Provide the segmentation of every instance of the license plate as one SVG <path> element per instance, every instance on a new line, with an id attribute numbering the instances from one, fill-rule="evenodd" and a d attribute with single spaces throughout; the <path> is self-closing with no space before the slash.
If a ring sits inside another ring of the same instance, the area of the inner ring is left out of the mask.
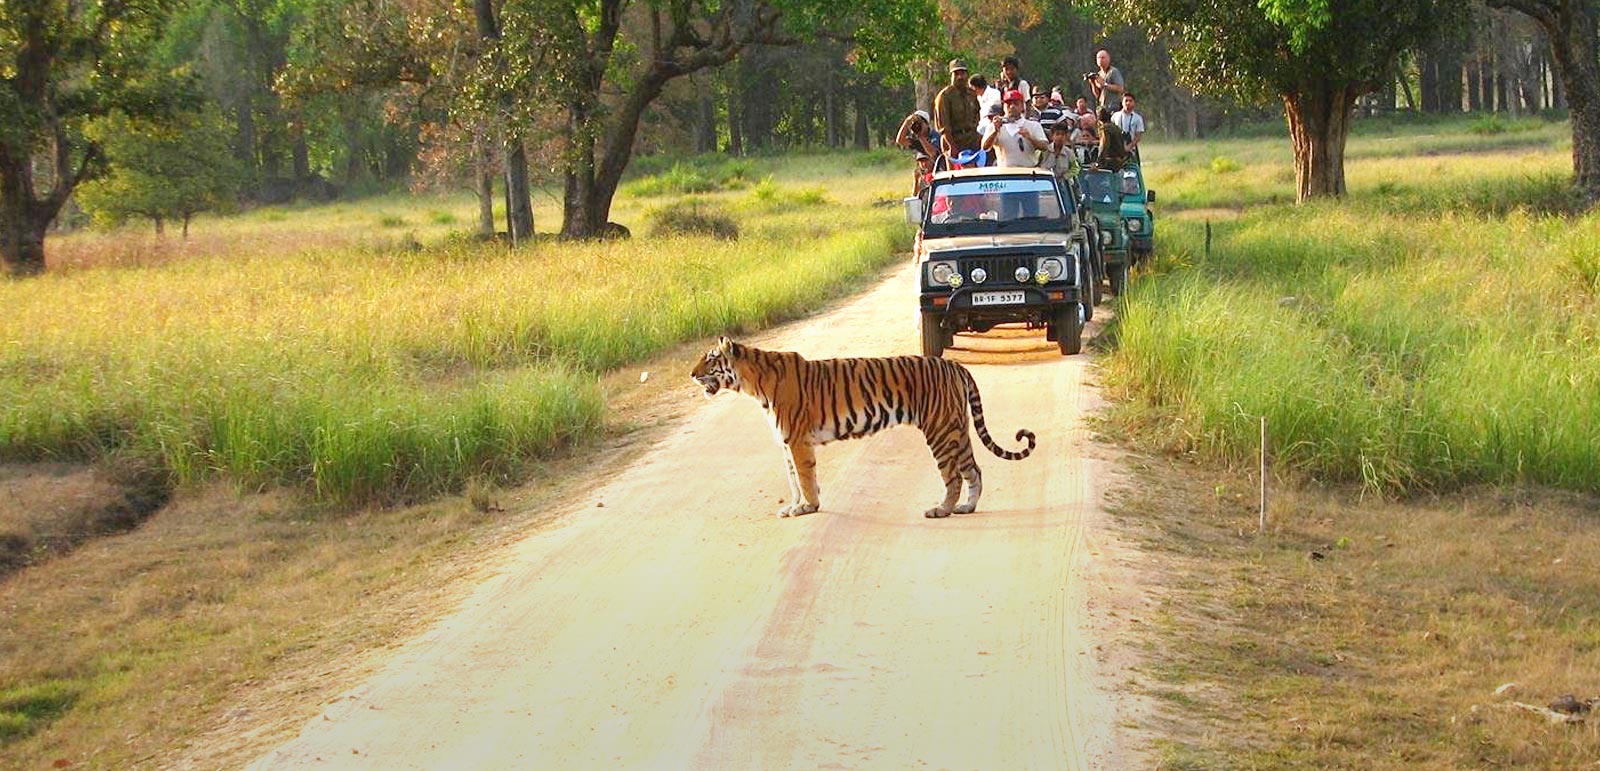
<path id="1" fill-rule="evenodd" d="M 972 296 L 972 304 L 975 306 L 1021 304 L 1025 302 L 1025 293 L 1021 291 L 1002 291 L 1000 292 L 975 292 Z"/>

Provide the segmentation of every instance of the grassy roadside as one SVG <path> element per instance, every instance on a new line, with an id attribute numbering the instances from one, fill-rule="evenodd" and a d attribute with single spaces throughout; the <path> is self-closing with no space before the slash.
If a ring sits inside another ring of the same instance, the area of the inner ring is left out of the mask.
<path id="1" fill-rule="evenodd" d="M 154 768 L 183 757 L 192 767 L 226 767 L 246 759 L 253 745 L 291 731 L 311 707 L 361 676 L 365 654 L 405 638 L 460 597 L 497 547 L 549 523 L 546 503 L 625 459 L 639 444 L 629 430 L 653 420 L 633 412 L 641 392 L 678 381 L 663 374 L 642 385 L 629 363 L 657 369 L 689 356 L 677 343 L 726 330 L 750 330 L 803 314 L 877 274 L 906 236 L 895 209 L 873 204 L 898 198 L 900 168 L 844 156 L 772 160 L 756 179 L 700 194 L 701 207 L 737 221 L 742 237 L 733 243 L 700 236 L 651 237 L 651 212 L 681 199 L 673 192 L 625 199 L 618 211 L 637 236 L 626 244 L 546 244 L 513 253 L 444 242 L 413 249 L 384 241 L 330 250 L 317 243 L 341 218 L 312 209 L 289 212 L 275 225 L 303 231 L 312 251 L 257 254 L 164 254 L 158 259 L 79 266 L 28 284 L 38 296 L 12 298 L 60 349 L 24 338 L 7 348 L 9 384 L 53 383 L 0 420 L 14 439 L 22 426 L 38 433 L 10 456 L 152 453 L 189 484 L 138 530 L 94 541 L 0 581 L 0 768 Z M 331 507 L 312 499 L 391 499 L 389 485 L 424 502 L 377 508 Z M 317 441 L 338 443 L 349 463 L 307 460 L 305 430 Z M 483 460 L 492 457 L 529 484 L 512 489 Z M 556 439 L 510 446 L 512 429 Z M 67 449 L 41 450 L 54 429 Z M 205 740 L 208 732 L 231 737 L 223 748 Z M 71 425 L 99 425 L 99 432 L 72 433 Z M 157 432 L 148 444 L 127 427 Z M 122 416 L 120 420 L 78 420 L 88 414 Z M 464 496 L 425 493 L 465 488 Z"/>
<path id="2" fill-rule="evenodd" d="M 121 269 L 75 269 L 0 287 L 0 389 L 19 396 L 0 406 L 0 456 L 18 460 L 132 457 L 169 471 L 179 483 L 222 477 L 250 486 L 303 485 L 321 499 L 344 502 L 409 500 L 459 489 L 472 477 L 509 478 L 523 462 L 593 433 L 602 418 L 595 374 L 708 333 L 753 329 L 798 314 L 878 270 L 904 244 L 907 230 L 875 202 L 895 197 L 888 165 L 859 167 L 862 158 L 839 155 L 800 170 L 800 161 L 771 162 L 762 181 L 705 194 L 700 204 L 736 222 L 743 234 L 736 242 L 698 235 L 650 236 L 648 222 L 660 199 L 628 200 L 618 211 L 640 234 L 630 241 L 581 244 L 544 241 L 516 251 L 447 237 L 429 246 L 410 241 L 285 253 L 217 253 Z M 314 244 L 349 215 L 304 210 L 273 224 Z M 261 224 L 251 217 L 236 227 L 255 233 Z"/>
<path id="3" fill-rule="evenodd" d="M 1600 756 L 1600 732 L 1592 715 L 1581 725 L 1556 725 L 1511 703 L 1543 706 L 1564 695 L 1600 699 L 1600 567 L 1586 557 L 1600 543 L 1600 308 L 1596 302 L 1600 215 L 1571 216 L 1562 181 L 1570 156 L 1565 127 L 1529 121 L 1495 132 L 1458 119 L 1411 131 L 1383 127 L 1351 140 L 1348 202 L 1287 206 L 1293 177 L 1277 137 L 1147 150 L 1162 199 L 1157 264 L 1137 279 L 1117 322 L 1104 379 L 1119 403 L 1101 429 L 1141 448 L 1140 470 L 1116 504 L 1117 522 L 1149 554 L 1147 579 L 1159 607 L 1145 628 L 1148 658 L 1138 686 L 1159 703 L 1161 769 L 1589 769 Z M 1268 418 L 1275 488 L 1267 534 L 1257 535 L 1254 467 L 1261 416 Z"/>
<path id="4" fill-rule="evenodd" d="M 1600 215 L 1559 216 L 1560 185 L 1505 183 L 1501 170 L 1482 171 L 1483 151 L 1405 161 L 1365 160 L 1351 163 L 1351 177 L 1377 179 L 1371 189 L 1355 188 L 1346 204 L 1262 205 L 1213 222 L 1211 253 L 1205 254 L 1205 223 L 1178 213 L 1160 225 L 1161 262 L 1130 291 L 1107 376 L 1114 389 L 1150 413 L 1130 420 L 1159 423 L 1171 446 L 1228 462 L 1246 460 L 1256 451 L 1259 418 L 1265 415 L 1278 464 L 1310 478 L 1358 481 L 1371 490 L 1390 492 L 1439 489 L 1470 483 L 1536 483 L 1600 493 L 1600 305 Z M 1513 167 L 1538 168 L 1564 162 L 1554 143 Z M 1208 183 L 1199 176 L 1171 190 L 1179 201 L 1201 197 Z M 1432 176 L 1417 173 L 1418 163 L 1445 170 Z"/>
<path id="5" fill-rule="evenodd" d="M 1111 510 L 1120 530 L 1145 553 L 1144 584 L 1154 601 L 1142 624 L 1147 662 L 1136 674 L 1137 689 L 1157 704 L 1156 768 L 1166 771 L 1345 769 L 1352 771 L 1443 771 L 1466 768 L 1539 770 L 1592 768 L 1600 752 L 1600 727 L 1592 717 L 1582 725 L 1557 725 L 1511 705 L 1517 701 L 1541 707 L 1568 693 L 1583 701 L 1600 695 L 1600 570 L 1589 557 L 1600 544 L 1600 503 L 1590 496 L 1529 489 L 1484 487 L 1402 503 L 1380 503 L 1354 489 L 1275 489 L 1267 535 L 1256 536 L 1255 480 L 1189 462 L 1146 456 Z"/>

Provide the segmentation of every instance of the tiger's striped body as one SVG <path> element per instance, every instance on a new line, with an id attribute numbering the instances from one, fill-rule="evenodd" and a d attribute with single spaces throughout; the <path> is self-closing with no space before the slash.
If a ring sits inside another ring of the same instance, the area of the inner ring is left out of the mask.
<path id="1" fill-rule="evenodd" d="M 974 511 L 982 490 L 982 478 L 973 451 L 967 421 L 968 413 L 985 447 L 1004 460 L 1025 459 L 1037 445 L 1033 432 L 1020 429 L 1015 438 L 1027 441 L 1027 448 L 1017 452 L 1005 451 L 992 440 L 985 426 L 978 389 L 969 372 L 957 363 L 931 357 L 849 358 L 810 361 L 795 353 L 761 350 L 723 339 L 698 362 L 691 375 L 710 397 L 725 388 L 755 398 L 768 413 L 779 441 L 784 445 L 793 502 L 778 512 L 781 517 L 813 513 L 820 506 L 814 446 L 837 440 L 860 438 L 896 425 L 906 424 L 920 427 L 935 458 L 947 490 L 944 499 L 924 516 L 939 517 Z M 964 480 L 969 494 L 966 501 L 956 506 Z"/>

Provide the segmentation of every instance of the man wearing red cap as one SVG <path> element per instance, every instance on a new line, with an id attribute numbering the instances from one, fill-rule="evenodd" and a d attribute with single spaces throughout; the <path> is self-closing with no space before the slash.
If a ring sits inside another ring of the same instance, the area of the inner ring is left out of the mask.
<path id="1" fill-rule="evenodd" d="M 983 138 L 982 149 L 997 152 L 999 166 L 1034 167 L 1038 165 L 1039 151 L 1048 150 L 1050 145 L 1041 125 L 1036 121 L 1026 118 L 1024 114 L 1024 96 L 1020 90 L 1012 89 L 1003 95 L 1005 115 L 992 117 L 993 129 Z"/>

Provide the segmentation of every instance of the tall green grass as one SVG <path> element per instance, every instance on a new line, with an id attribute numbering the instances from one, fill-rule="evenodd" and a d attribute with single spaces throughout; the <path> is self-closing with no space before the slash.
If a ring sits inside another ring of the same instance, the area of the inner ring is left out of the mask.
<path id="1" fill-rule="evenodd" d="M 459 488 L 472 476 L 513 474 L 522 462 L 593 433 L 604 420 L 598 374 L 682 341 L 724 332 L 748 331 L 801 313 L 872 275 L 905 245 L 906 229 L 888 212 L 855 203 L 877 194 L 857 181 L 846 187 L 853 202 L 775 211 L 730 193 L 727 210 L 748 221 L 738 243 L 699 237 L 644 238 L 604 243 L 543 242 L 518 250 L 454 239 L 420 250 L 386 247 L 320 249 L 285 255 L 222 254 L 137 268 L 76 270 L 0 285 L 0 441 L 0 456 L 16 459 L 91 458 L 120 453 L 157 462 L 181 481 L 223 477 L 249 485 L 304 485 L 321 498 L 341 502 L 403 500 Z"/>
<path id="2" fill-rule="evenodd" d="M 1135 281 L 1117 325 L 1118 348 L 1107 363 L 1111 381 L 1147 411 L 1131 410 L 1128 417 L 1151 418 L 1174 447 L 1245 463 L 1257 453 L 1259 418 L 1266 416 L 1275 463 L 1312 477 L 1357 480 L 1375 490 L 1398 491 L 1445 487 L 1470 482 L 1530 482 L 1600 492 L 1600 310 L 1596 310 L 1600 213 L 1576 217 L 1545 214 L 1567 199 L 1564 181 L 1552 175 L 1521 184 L 1499 170 L 1482 168 L 1480 153 L 1426 161 L 1447 167 L 1431 181 L 1409 175 L 1410 163 L 1392 163 L 1392 174 L 1371 169 L 1374 188 L 1343 203 L 1258 206 L 1235 218 L 1213 221 L 1213 252 L 1203 255 L 1203 222 L 1172 217 L 1158 223 L 1159 266 Z M 1560 162 L 1540 155 L 1534 164 Z"/>

